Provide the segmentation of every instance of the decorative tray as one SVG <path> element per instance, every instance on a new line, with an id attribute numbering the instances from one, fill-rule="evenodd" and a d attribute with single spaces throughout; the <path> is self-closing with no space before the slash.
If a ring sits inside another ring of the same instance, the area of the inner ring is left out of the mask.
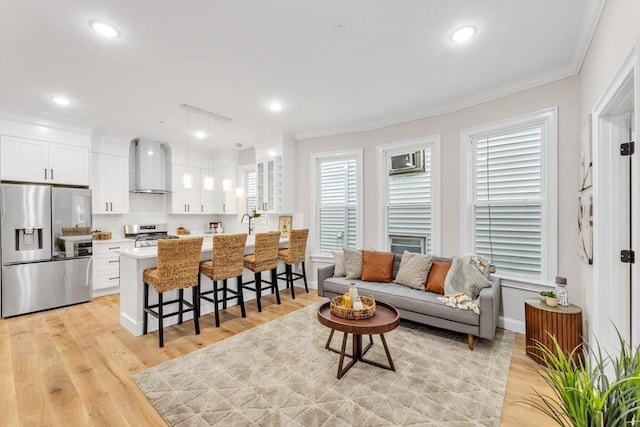
<path id="1" fill-rule="evenodd" d="M 356 320 L 366 319 L 371 317 L 375 314 L 376 306 L 375 301 L 373 297 L 362 296 L 360 297 L 363 304 L 364 308 L 360 310 L 352 309 L 347 309 L 343 307 L 343 296 L 336 296 L 330 300 L 330 307 L 331 313 L 339 317 L 347 319 Z"/>

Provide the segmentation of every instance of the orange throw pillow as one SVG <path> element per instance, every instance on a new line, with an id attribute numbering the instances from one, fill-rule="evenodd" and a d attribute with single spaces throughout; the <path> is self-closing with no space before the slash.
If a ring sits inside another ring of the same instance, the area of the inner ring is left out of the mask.
<path id="1" fill-rule="evenodd" d="M 452 264 L 452 261 L 444 262 L 438 261 L 434 261 L 428 275 L 427 281 L 425 286 L 425 290 L 431 292 L 439 294 L 444 295 L 444 290 L 445 280 L 448 272 Z"/>
<path id="2" fill-rule="evenodd" d="M 365 281 L 392 282 L 393 265 L 395 256 L 394 253 L 379 252 L 363 250 L 362 253 L 362 272 L 361 279 Z"/>

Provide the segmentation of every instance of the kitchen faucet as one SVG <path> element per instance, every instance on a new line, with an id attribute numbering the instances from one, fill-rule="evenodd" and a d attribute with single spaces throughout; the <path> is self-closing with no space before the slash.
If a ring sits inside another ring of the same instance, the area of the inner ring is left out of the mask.
<path id="1" fill-rule="evenodd" d="M 244 214 L 241 219 L 241 223 L 244 223 L 244 218 L 247 217 L 248 219 L 248 235 L 251 235 L 252 231 L 254 230 L 251 224 L 252 217 L 248 214 Z"/>

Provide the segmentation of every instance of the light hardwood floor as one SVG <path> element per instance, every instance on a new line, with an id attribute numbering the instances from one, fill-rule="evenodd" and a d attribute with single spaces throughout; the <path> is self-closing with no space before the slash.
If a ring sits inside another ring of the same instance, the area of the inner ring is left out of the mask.
<path id="1" fill-rule="evenodd" d="M 313 290 L 308 294 L 296 287 L 296 300 L 291 300 L 287 291 L 282 291 L 282 305 L 277 305 L 272 295 L 263 296 L 263 312 L 258 314 L 254 300 L 247 304 L 247 318 L 241 318 L 237 306 L 222 312 L 220 328 L 215 328 L 212 315 L 201 317 L 201 335 L 195 336 L 192 321 L 165 329 L 165 348 L 158 348 L 156 333 L 136 338 L 119 325 L 119 297 L 115 295 L 97 298 L 88 303 L 7 319 L 0 319 L 0 426 L 164 426 L 164 422 L 133 381 L 132 375 L 160 363 L 189 353 L 197 349 L 286 314 L 311 303 L 322 300 Z M 531 370 L 536 364 L 524 354 L 524 336 L 517 335 L 513 353 L 500 426 L 553 426 L 552 421 L 530 407 L 532 387 L 545 391 L 546 384 Z"/>

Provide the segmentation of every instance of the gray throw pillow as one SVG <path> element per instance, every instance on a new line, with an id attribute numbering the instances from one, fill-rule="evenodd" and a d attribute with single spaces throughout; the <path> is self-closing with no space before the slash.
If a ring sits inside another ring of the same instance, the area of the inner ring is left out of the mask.
<path id="1" fill-rule="evenodd" d="M 343 277 L 346 275 L 345 264 L 345 259 L 343 250 L 337 250 L 332 252 L 334 260 L 334 272 L 333 277 Z"/>
<path id="2" fill-rule="evenodd" d="M 360 279 L 362 272 L 362 251 L 358 250 L 345 248 L 344 251 L 345 266 L 346 276 L 347 279 Z"/>
<path id="3" fill-rule="evenodd" d="M 415 289 L 419 289 L 424 290 L 429 271 L 433 263 L 433 257 L 430 255 L 426 255 L 404 251 L 401 260 L 398 272 L 395 279 L 395 283 Z"/>

